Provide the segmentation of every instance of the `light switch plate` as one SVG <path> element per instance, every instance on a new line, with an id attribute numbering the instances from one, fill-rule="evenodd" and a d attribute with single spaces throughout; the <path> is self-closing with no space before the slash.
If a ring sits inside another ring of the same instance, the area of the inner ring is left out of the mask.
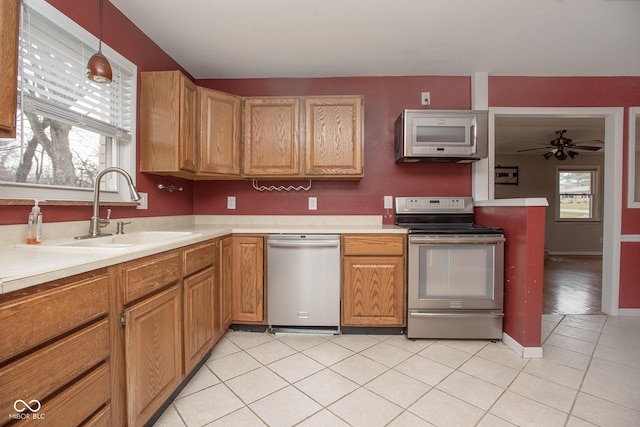
<path id="1" fill-rule="evenodd" d="M 139 194 L 141 197 L 141 198 L 137 207 L 135 208 L 137 209 L 141 209 L 145 210 L 148 209 L 148 193 L 139 192 Z"/>
<path id="2" fill-rule="evenodd" d="M 234 196 L 228 196 L 227 199 L 227 209 L 236 209 L 236 197 Z"/>
<path id="3" fill-rule="evenodd" d="M 393 207 L 393 196 L 384 196 L 384 209 L 392 209 Z"/>
<path id="4" fill-rule="evenodd" d="M 309 197 L 308 200 L 308 209 L 311 210 L 317 210 L 317 197 Z"/>

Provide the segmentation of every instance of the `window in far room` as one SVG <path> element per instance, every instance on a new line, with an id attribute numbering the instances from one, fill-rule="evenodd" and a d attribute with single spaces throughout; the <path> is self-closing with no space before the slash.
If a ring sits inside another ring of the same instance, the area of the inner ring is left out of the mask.
<path id="1" fill-rule="evenodd" d="M 559 167 L 557 171 L 557 187 L 558 193 L 556 219 L 562 221 L 599 221 L 597 184 L 598 182 L 598 169 L 595 167 L 589 167 L 571 168 Z"/>
<path id="2" fill-rule="evenodd" d="M 103 44 L 103 52 L 110 62 L 113 72 L 113 81 L 107 85 L 89 81 L 86 75 L 86 64 L 98 47 L 98 39 L 43 0 L 24 0 L 22 6 L 18 76 L 18 106 L 16 118 L 16 138 L 0 138 L 0 197 L 18 199 L 92 200 L 93 177 L 99 170 L 111 166 L 120 166 L 135 176 L 135 102 L 137 70 L 136 66 Z M 128 189 L 119 183 L 119 175 L 109 173 L 101 182 L 105 200 L 129 201 Z"/>

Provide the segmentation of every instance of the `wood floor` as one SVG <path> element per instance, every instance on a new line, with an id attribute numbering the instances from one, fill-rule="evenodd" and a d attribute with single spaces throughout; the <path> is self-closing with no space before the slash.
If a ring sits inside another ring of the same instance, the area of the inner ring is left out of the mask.
<path id="1" fill-rule="evenodd" d="M 550 256 L 545 259 L 544 269 L 543 298 L 543 314 L 590 314 L 601 313 L 602 265 L 602 256 Z"/>

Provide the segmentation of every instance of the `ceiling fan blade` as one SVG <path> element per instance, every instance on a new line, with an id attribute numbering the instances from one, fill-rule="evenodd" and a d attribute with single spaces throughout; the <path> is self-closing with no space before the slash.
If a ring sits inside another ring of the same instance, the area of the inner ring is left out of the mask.
<path id="1" fill-rule="evenodd" d="M 595 140 L 590 140 L 578 141 L 574 143 L 574 145 L 585 144 L 599 144 L 604 145 L 604 141 L 597 139 L 593 139 Z"/>
<path id="2" fill-rule="evenodd" d="M 515 151 L 518 152 L 525 152 L 539 150 L 548 150 L 553 147 L 547 146 L 539 146 L 541 147 L 527 149 L 519 150 Z"/>
<path id="3" fill-rule="evenodd" d="M 582 150 L 593 151 L 598 151 L 602 149 L 604 147 L 588 146 L 576 145 L 570 148 L 573 149 Z"/>

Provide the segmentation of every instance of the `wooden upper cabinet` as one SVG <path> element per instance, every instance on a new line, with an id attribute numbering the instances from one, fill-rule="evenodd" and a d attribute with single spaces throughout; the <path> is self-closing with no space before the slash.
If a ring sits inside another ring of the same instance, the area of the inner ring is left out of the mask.
<path id="1" fill-rule="evenodd" d="M 191 177 L 196 173 L 197 145 L 197 89 L 195 84 L 178 71 L 163 71 L 159 72 L 145 72 L 141 73 L 141 164 L 141 171 L 186 177 Z"/>
<path id="2" fill-rule="evenodd" d="M 240 177 L 241 121 L 241 97 L 209 89 L 198 87 L 200 111 L 199 123 L 200 127 L 199 142 L 198 176 L 210 178 L 232 176 Z"/>
<path id="3" fill-rule="evenodd" d="M 15 137 L 15 119 L 17 104 L 17 82 L 18 60 L 18 37 L 20 0 L 0 0 L 0 65 L 0 137 Z"/>
<path id="4" fill-rule="evenodd" d="M 346 97 L 305 98 L 305 175 L 326 177 L 330 176 L 339 177 L 363 177 L 363 98 L 359 96 L 350 96 Z"/>
<path id="5" fill-rule="evenodd" d="M 244 99 L 243 122 L 243 137 L 244 141 L 243 154 L 243 177 L 289 177 L 301 175 L 300 162 L 299 116 L 300 112 L 300 98 L 267 98 L 248 98 Z"/>

